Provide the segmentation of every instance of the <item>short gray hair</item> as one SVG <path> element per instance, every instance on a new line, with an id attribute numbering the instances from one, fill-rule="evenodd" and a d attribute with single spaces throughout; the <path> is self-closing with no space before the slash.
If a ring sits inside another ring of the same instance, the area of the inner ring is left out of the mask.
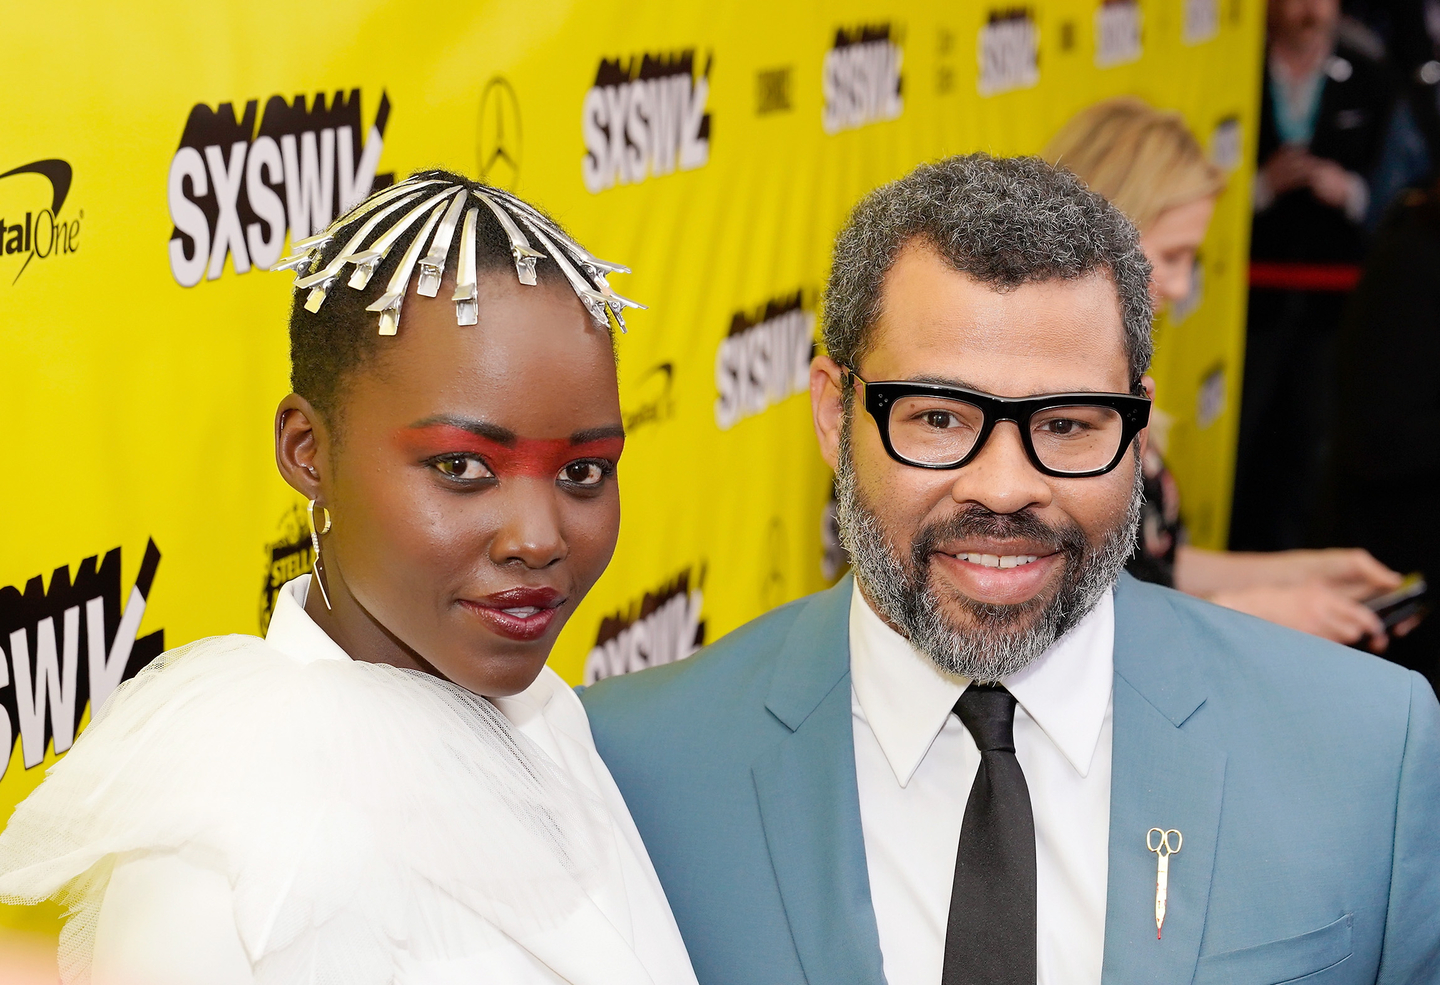
<path id="1" fill-rule="evenodd" d="M 856 370 L 872 343 L 872 329 L 880 313 L 882 280 L 903 247 L 917 239 L 935 247 L 952 267 L 1000 291 L 1052 279 L 1074 280 L 1098 270 L 1106 273 L 1118 292 L 1132 390 L 1139 385 L 1152 357 L 1150 271 L 1133 225 L 1104 198 L 1088 190 L 1078 178 L 1037 158 L 998 158 L 977 152 L 920 166 L 908 175 L 874 190 L 855 207 L 837 239 L 823 314 L 823 337 L 829 357 Z"/>

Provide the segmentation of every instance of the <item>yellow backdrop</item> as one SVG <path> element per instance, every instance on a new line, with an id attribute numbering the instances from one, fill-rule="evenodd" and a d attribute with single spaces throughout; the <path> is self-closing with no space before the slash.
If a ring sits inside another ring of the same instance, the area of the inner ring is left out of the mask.
<path id="1" fill-rule="evenodd" d="M 932 157 L 978 149 L 1004 154 L 1035 152 L 1081 106 L 1125 92 L 1180 111 L 1232 176 L 1202 255 L 1199 292 L 1159 327 L 1159 403 L 1173 419 L 1168 450 L 1196 541 L 1216 547 L 1225 539 L 1242 344 L 1243 287 L 1262 12 L 1261 0 L 999 0 L 674 4 L 654 0 L 441 4 L 375 0 L 299 4 L 150 2 L 6 5 L 6 97 L 0 101 L 0 413 L 0 517 L 0 737 L 13 747 L 0 787 L 0 819 L 37 783 L 97 702 L 156 652 L 209 634 L 260 631 L 275 588 L 310 564 L 304 514 L 273 468 L 272 413 L 287 389 L 286 318 L 292 274 L 264 270 L 283 249 L 387 176 L 434 164 L 477 174 L 544 204 L 596 253 L 634 267 L 620 290 L 649 304 L 619 344 L 628 440 L 622 475 L 624 523 L 616 560 L 564 633 L 551 664 L 573 683 L 679 658 L 776 604 L 819 588 L 839 572 L 824 520 L 830 478 L 814 447 L 804 386 L 831 241 L 850 206 L 867 190 Z M 38 916 L 10 912 L 0 920 L 37 926 Z"/>

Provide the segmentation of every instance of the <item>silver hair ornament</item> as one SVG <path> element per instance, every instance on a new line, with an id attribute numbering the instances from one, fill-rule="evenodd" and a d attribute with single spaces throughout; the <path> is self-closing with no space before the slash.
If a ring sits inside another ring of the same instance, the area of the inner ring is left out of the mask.
<path id="1" fill-rule="evenodd" d="M 492 211 L 507 235 L 516 267 L 517 276 L 521 284 L 533 286 L 537 283 L 535 264 L 537 260 L 544 258 L 544 254 L 540 253 L 532 248 L 528 240 L 510 215 L 487 194 L 477 193 L 476 197 Z"/>
<path id="2" fill-rule="evenodd" d="M 360 218 L 397 197 L 410 194 L 425 186 L 439 183 L 438 180 L 422 180 L 408 179 L 371 196 L 347 211 L 321 232 L 291 244 L 292 255 L 277 262 L 272 268 L 276 270 L 297 269 L 313 259 L 318 260 L 319 251 L 333 241 L 335 233 L 341 226 Z"/>
<path id="3" fill-rule="evenodd" d="M 305 306 L 311 313 L 319 310 L 347 264 L 355 266 L 347 284 L 354 289 L 364 289 L 395 243 L 411 229 L 419 228 L 380 297 L 366 309 L 380 314 L 379 333 L 392 336 L 398 331 L 401 307 L 411 278 L 418 266 L 417 294 L 436 297 L 450 250 L 458 245 L 456 287 L 451 299 L 455 303 L 457 324 L 464 326 L 478 324 L 477 228 L 481 207 L 493 214 L 508 239 L 518 281 L 525 286 L 537 285 L 536 262 L 551 258 L 597 326 L 608 327 L 609 315 L 625 333 L 624 309 L 647 307 L 613 291 L 606 278 L 611 273 L 629 273 L 629 267 L 596 258 L 563 232 L 539 210 L 511 194 L 494 188 L 475 190 L 440 179 L 415 176 L 367 198 L 320 233 L 292 244 L 292 253 L 272 268 L 297 270 L 296 289 L 309 291 Z M 321 251 L 334 241 L 341 227 L 370 216 L 323 268 L 319 266 Z M 384 229 L 367 247 L 364 242 L 378 229 Z"/>
<path id="4" fill-rule="evenodd" d="M 303 277 L 297 277 L 295 288 L 303 290 L 309 288 L 310 292 L 305 308 L 313 313 L 318 310 L 333 285 L 339 278 L 340 271 L 350 254 L 358 250 L 360 245 L 381 221 L 396 211 L 413 202 L 419 193 L 415 192 L 409 195 L 397 197 L 384 209 L 374 214 L 323 269 Z"/>
<path id="5" fill-rule="evenodd" d="M 386 292 L 365 310 L 380 313 L 379 335 L 395 335 L 398 330 L 400 309 L 413 271 L 418 260 L 420 252 L 431 231 L 447 207 L 443 202 L 435 207 L 406 251 L 387 285 Z"/>

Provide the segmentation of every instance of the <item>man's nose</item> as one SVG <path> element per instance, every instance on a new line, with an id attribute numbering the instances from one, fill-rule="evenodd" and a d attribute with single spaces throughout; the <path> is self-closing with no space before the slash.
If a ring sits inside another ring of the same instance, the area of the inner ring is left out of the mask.
<path id="1" fill-rule="evenodd" d="M 502 521 L 490 547 L 491 561 L 500 566 L 518 562 L 531 569 L 542 569 L 564 559 L 568 552 L 555 486 L 551 480 L 513 479 L 503 484 Z"/>
<path id="2" fill-rule="evenodd" d="M 999 421 L 995 426 L 977 457 L 957 472 L 951 491 L 952 499 L 959 504 L 976 503 L 997 514 L 1013 514 L 1029 507 L 1043 508 L 1051 503 L 1052 493 L 1045 476 L 1036 469 L 1026 453 L 1018 427 L 1013 421 Z"/>

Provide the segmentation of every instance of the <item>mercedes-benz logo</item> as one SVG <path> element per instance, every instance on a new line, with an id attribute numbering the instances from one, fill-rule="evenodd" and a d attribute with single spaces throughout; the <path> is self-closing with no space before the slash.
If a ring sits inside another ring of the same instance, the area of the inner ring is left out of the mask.
<path id="1" fill-rule="evenodd" d="M 517 182 L 522 154 L 522 135 L 518 100 L 512 86 L 503 76 L 495 76 L 488 81 L 481 95 L 477 143 L 478 170 L 481 179 L 497 187 L 512 191 Z"/>

